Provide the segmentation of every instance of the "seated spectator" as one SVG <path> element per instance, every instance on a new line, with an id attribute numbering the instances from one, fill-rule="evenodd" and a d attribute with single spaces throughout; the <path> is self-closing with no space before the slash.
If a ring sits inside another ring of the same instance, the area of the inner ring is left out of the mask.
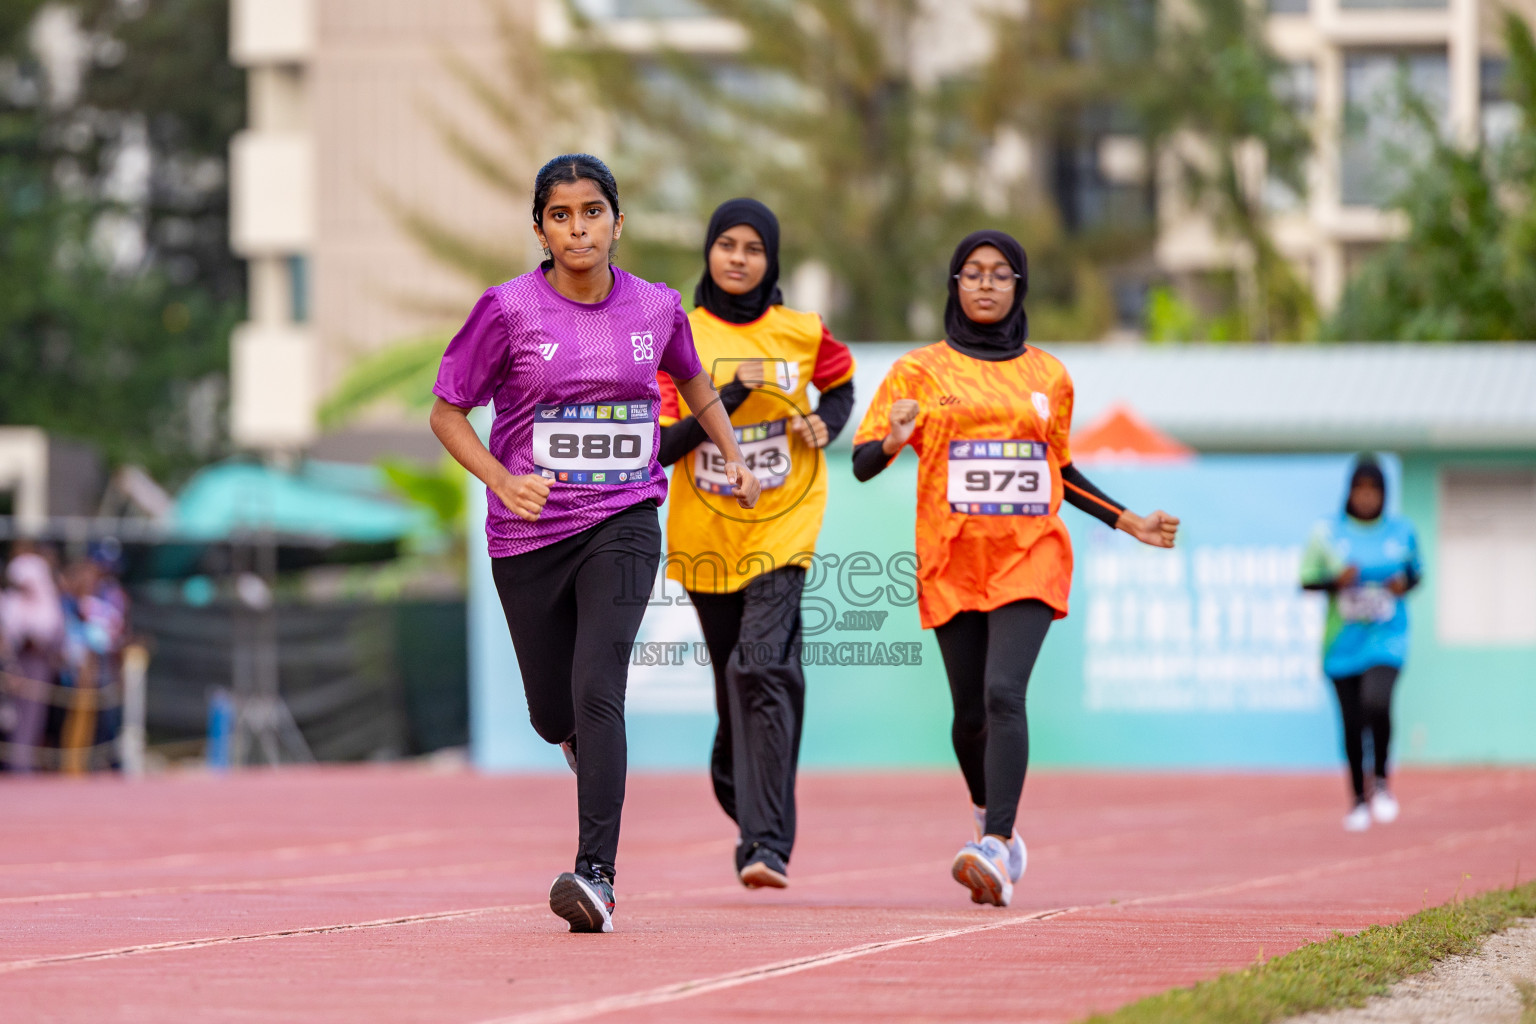
<path id="1" fill-rule="evenodd" d="M 7 767 L 20 773 L 34 770 L 46 727 L 50 687 L 56 680 L 62 658 L 65 635 L 65 619 L 52 568 L 46 557 L 34 552 L 22 552 L 13 557 L 6 569 L 7 590 L 0 591 L 0 661 L 11 703 L 13 726 L 5 751 Z"/>

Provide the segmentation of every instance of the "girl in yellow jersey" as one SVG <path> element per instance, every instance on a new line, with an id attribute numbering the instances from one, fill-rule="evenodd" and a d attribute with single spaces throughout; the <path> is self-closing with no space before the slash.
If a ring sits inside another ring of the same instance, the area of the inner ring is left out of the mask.
<path id="1" fill-rule="evenodd" d="M 953 862 L 952 875 L 971 890 L 974 902 L 1006 906 L 1026 864 L 1026 849 L 1014 826 L 1029 756 L 1025 690 L 1050 622 L 1067 614 L 1072 565 L 1070 538 L 1057 513 L 1063 500 L 1152 546 L 1173 547 L 1179 520 L 1160 511 L 1142 518 L 1100 492 L 1073 466 L 1069 445 L 1074 386 L 1061 362 L 1026 343 L 1027 261 L 1020 243 L 1001 231 L 980 231 L 965 237 L 951 259 L 945 341 L 910 352 L 897 361 L 883 381 L 855 436 L 854 470 L 860 481 L 874 477 L 908 444 L 919 457 L 916 533 L 921 625 L 935 630 L 955 706 L 951 739 L 974 804 L 975 841 L 966 843 Z"/>
<path id="2" fill-rule="evenodd" d="M 722 457 L 663 373 L 662 378 L 660 462 L 675 463 L 668 523 L 667 574 L 683 584 L 695 606 L 712 660 L 719 720 L 710 766 L 717 799 L 740 829 L 736 858 L 737 877 L 748 887 L 785 887 L 796 827 L 795 779 L 804 707 L 800 605 L 806 566 L 812 556 L 827 497 L 823 448 L 844 427 L 853 409 L 853 359 L 815 314 L 787 309 L 777 285 L 779 226 L 771 210 L 753 199 L 734 199 L 720 206 L 710 220 L 705 247 L 706 270 L 695 293 L 696 308 L 689 317 L 700 358 L 718 386 L 740 443 L 764 488 L 756 508 L 744 511 L 730 494 Z M 808 384 L 821 394 L 814 411 L 809 403 Z"/>

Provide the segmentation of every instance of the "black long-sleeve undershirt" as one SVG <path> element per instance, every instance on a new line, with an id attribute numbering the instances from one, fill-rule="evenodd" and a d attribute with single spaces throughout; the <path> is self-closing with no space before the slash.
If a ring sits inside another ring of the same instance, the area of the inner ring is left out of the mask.
<path id="1" fill-rule="evenodd" d="M 851 378 L 845 382 L 822 393 L 815 412 L 824 423 L 828 431 L 828 445 L 837 438 L 846 425 L 851 416 L 855 402 L 854 384 Z"/>
<path id="2" fill-rule="evenodd" d="M 663 466 L 671 465 L 685 457 L 708 439 L 707 433 L 695 416 L 689 415 L 671 425 L 662 427 L 657 461 Z M 828 444 L 835 439 L 848 422 L 855 404 L 852 379 L 823 393 L 814 411 L 828 428 Z M 728 415 L 734 413 L 750 395 L 750 390 L 738 380 L 731 380 L 719 390 L 720 399 Z"/>
<path id="3" fill-rule="evenodd" d="M 1091 482 L 1072 462 L 1061 468 L 1061 475 L 1064 486 L 1064 499 L 1074 507 L 1113 528 L 1117 525 L 1120 516 L 1125 510 L 1125 506 L 1111 498 Z"/>
<path id="4" fill-rule="evenodd" d="M 1064 499 L 1074 507 L 1114 528 L 1125 506 L 1111 498 L 1097 487 L 1073 464 L 1068 463 L 1061 471 L 1064 488 Z M 854 476 L 861 482 L 868 481 L 885 469 L 893 459 L 883 451 L 883 441 L 864 442 L 856 447 L 853 456 Z"/>

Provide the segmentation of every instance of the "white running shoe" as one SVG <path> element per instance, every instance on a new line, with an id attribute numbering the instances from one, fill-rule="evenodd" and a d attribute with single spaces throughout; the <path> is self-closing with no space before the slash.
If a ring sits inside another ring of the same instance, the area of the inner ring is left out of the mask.
<path id="1" fill-rule="evenodd" d="M 1369 806 L 1371 818 L 1378 824 L 1391 824 L 1397 820 L 1400 809 L 1398 803 L 1384 783 L 1378 782 L 1371 798 Z"/>
<path id="2" fill-rule="evenodd" d="M 1008 847 L 1009 857 L 1008 869 L 1011 882 L 1018 883 L 1027 868 L 1027 847 L 1015 827 Z M 985 808 L 973 805 L 973 821 L 975 840 L 979 843 L 985 835 L 986 812 Z"/>
<path id="3" fill-rule="evenodd" d="M 1368 830 L 1372 821 L 1371 806 L 1364 802 L 1360 802 L 1343 819 L 1343 828 L 1349 832 L 1362 832 Z"/>
<path id="4" fill-rule="evenodd" d="M 549 904 L 552 911 L 569 923 L 571 933 L 611 933 L 613 929 L 613 916 L 616 906 L 611 882 L 596 870 L 584 877 L 571 872 L 561 873 L 553 883 L 549 895 Z"/>
<path id="5" fill-rule="evenodd" d="M 1005 907 L 1010 904 L 1013 888 L 1009 875 L 1009 850 L 996 836 L 986 836 L 979 842 L 968 842 L 957 854 L 952 864 L 952 877 L 971 890 L 972 902 Z"/>

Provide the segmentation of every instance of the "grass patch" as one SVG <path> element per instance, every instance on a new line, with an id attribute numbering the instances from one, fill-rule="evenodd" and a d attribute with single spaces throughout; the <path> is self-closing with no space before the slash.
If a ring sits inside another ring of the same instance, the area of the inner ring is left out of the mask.
<path id="1" fill-rule="evenodd" d="M 1361 1005 L 1368 997 L 1384 993 L 1400 979 L 1429 969 L 1447 956 L 1476 952 L 1487 935 L 1502 930 L 1517 919 L 1536 916 L 1536 881 L 1510 889 L 1496 890 L 1428 909 L 1395 924 L 1373 926 L 1355 935 L 1337 934 L 1332 938 L 1189 988 L 1175 989 L 1140 1000 L 1114 1012 L 1089 1018 L 1087 1024 L 1262 1024 L 1309 1011 Z M 1524 1024 L 1536 1024 L 1536 993 L 1527 991 Z"/>
<path id="2" fill-rule="evenodd" d="M 1536 981 L 1517 981 L 1517 987 L 1519 991 L 1522 1003 L 1522 1013 L 1518 1024 L 1536 1024 Z"/>

